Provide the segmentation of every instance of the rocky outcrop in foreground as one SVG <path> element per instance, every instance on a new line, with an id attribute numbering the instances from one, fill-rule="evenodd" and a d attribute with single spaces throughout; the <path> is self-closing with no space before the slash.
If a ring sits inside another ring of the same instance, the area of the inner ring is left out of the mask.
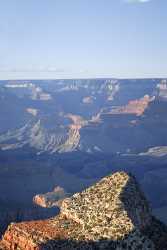
<path id="1" fill-rule="evenodd" d="M 70 198 L 67 198 L 63 201 L 60 214 L 56 217 L 43 221 L 37 221 L 15 224 L 11 224 L 5 234 L 0 245 L 3 250 L 15 249 L 28 250 L 59 249 L 65 250 L 68 249 L 112 249 L 121 250 L 125 249 L 130 250 L 152 250 L 156 249 L 163 250 L 167 249 L 167 245 L 166 241 L 167 235 L 167 230 L 165 226 L 158 221 L 152 216 L 147 202 L 134 177 L 123 172 L 119 172 L 106 177 L 99 182 L 81 193 L 77 193 Z"/>

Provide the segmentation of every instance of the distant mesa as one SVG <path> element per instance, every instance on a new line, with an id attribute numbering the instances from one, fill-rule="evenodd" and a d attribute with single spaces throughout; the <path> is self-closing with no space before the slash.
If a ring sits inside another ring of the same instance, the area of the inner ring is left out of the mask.
<path id="1" fill-rule="evenodd" d="M 158 85 L 157 83 L 158 95 L 159 99 L 167 100 L 167 80 L 161 80 L 161 81 Z"/>
<path id="2" fill-rule="evenodd" d="M 88 97 L 84 97 L 82 101 L 84 104 L 92 104 L 94 100 L 95 99 L 91 96 L 86 96 Z"/>
<path id="3" fill-rule="evenodd" d="M 117 106 L 111 110 L 111 114 L 134 114 L 138 116 L 142 115 L 147 107 L 148 107 L 149 103 L 153 101 L 156 98 L 154 97 L 150 97 L 149 95 L 145 95 L 144 97 L 137 100 L 133 100 L 129 101 L 127 105 L 118 107 L 119 106 Z"/>
<path id="4" fill-rule="evenodd" d="M 33 202 L 38 205 L 45 208 L 49 208 L 55 206 L 60 206 L 62 200 L 67 197 L 71 195 L 65 191 L 62 187 L 57 186 L 57 188 L 56 186 L 52 192 L 45 193 L 47 194 L 40 194 L 36 195 L 33 199 Z"/>
<path id="5" fill-rule="evenodd" d="M 9 89 L 29 89 L 30 93 L 29 94 L 31 99 L 33 100 L 37 100 L 48 101 L 52 99 L 51 94 L 49 93 L 44 92 L 41 88 L 30 82 L 24 82 L 24 81 L 20 83 L 16 82 L 11 82 L 5 85 L 6 88 Z"/>
<path id="6" fill-rule="evenodd" d="M 38 110 L 33 108 L 27 108 L 26 111 L 32 115 L 35 116 L 37 116 L 38 112 Z"/>
<path id="7" fill-rule="evenodd" d="M 27 82 L 20 83 L 14 82 L 10 82 L 10 83 L 5 85 L 6 88 L 29 88 L 35 86 L 31 83 L 25 83 Z"/>
<path id="8" fill-rule="evenodd" d="M 153 147 L 148 149 L 148 151 L 140 153 L 138 154 L 141 156 L 145 156 L 143 155 L 147 156 L 160 157 L 162 157 L 167 156 L 167 146 L 160 146 L 156 147 Z"/>

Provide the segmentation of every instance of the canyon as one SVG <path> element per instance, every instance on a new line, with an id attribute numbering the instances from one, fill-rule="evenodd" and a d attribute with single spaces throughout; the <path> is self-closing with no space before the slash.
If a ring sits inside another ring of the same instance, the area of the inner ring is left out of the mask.
<path id="1" fill-rule="evenodd" d="M 59 213 L 54 204 L 61 206 L 62 201 L 65 196 L 70 196 L 77 192 L 81 192 L 107 175 L 116 171 L 126 171 L 135 175 L 143 190 L 153 210 L 153 214 L 167 224 L 167 201 L 164 190 L 166 190 L 167 138 L 166 131 L 167 121 L 166 117 L 167 99 L 167 79 L 72 79 L 70 80 L 36 80 L 0 81 L 0 191 L 0 231 L 2 236 L 10 222 L 35 221 L 39 219 L 46 219 Z"/>

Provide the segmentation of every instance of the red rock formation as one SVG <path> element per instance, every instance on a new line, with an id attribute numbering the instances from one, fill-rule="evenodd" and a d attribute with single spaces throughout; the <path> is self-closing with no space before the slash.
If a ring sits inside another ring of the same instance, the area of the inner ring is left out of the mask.
<path id="1" fill-rule="evenodd" d="M 58 240 L 67 238 L 65 230 L 60 228 L 58 223 L 62 223 L 63 219 L 58 217 L 54 221 L 52 220 L 35 221 L 29 222 L 24 223 L 12 224 L 8 227 L 8 229 L 3 238 L 3 240 L 0 244 L 0 249 L 6 250 L 10 249 L 13 250 L 18 248 L 24 250 L 39 250 L 43 249 L 42 245 L 49 241 L 49 240 L 56 239 Z M 57 223 L 57 226 L 54 225 Z"/>
<path id="2" fill-rule="evenodd" d="M 61 203 L 60 201 L 66 197 L 70 195 L 66 193 L 64 189 L 58 186 L 51 192 L 49 192 L 45 194 L 40 194 L 36 195 L 33 199 L 33 202 L 38 205 L 45 208 L 48 208 L 59 205 Z"/>
<path id="3" fill-rule="evenodd" d="M 152 98 L 147 95 L 146 95 L 142 98 L 137 100 L 133 100 L 129 101 L 129 103 L 127 105 L 119 107 L 115 107 L 111 112 L 113 114 L 134 114 L 138 116 L 142 115 L 147 107 L 148 107 L 148 104 L 155 98 Z"/>
<path id="4" fill-rule="evenodd" d="M 81 117 L 82 116 L 71 114 L 67 114 L 65 117 L 69 118 L 72 122 L 73 123 L 69 125 L 70 128 L 76 130 L 74 129 L 79 130 L 85 125 L 86 125 L 87 122 Z"/>

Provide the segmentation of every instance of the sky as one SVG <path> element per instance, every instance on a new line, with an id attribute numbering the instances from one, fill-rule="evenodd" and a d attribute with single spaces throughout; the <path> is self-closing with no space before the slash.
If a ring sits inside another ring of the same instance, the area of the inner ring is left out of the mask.
<path id="1" fill-rule="evenodd" d="M 166 12 L 167 8 L 167 0 L 27 0 L 0 0 L 0 79 L 32 79 L 81 78 L 106 77 L 126 78 L 167 77 L 167 16 Z"/>

